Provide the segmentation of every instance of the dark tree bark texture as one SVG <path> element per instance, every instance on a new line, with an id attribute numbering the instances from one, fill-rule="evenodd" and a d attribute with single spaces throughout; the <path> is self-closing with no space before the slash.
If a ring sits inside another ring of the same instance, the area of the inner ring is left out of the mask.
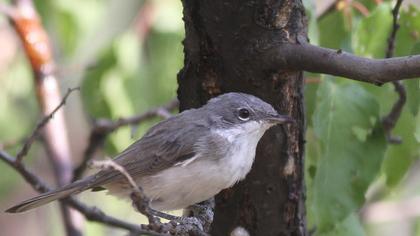
<path id="1" fill-rule="evenodd" d="M 301 71 L 275 69 L 267 63 L 268 59 L 262 58 L 267 50 L 276 48 L 284 44 L 298 44 L 307 42 L 306 22 L 304 10 L 301 0 L 183 0 L 186 37 L 184 42 L 185 52 L 185 64 L 178 76 L 179 87 L 178 94 L 181 110 L 204 105 L 209 98 L 220 94 L 233 91 L 253 94 L 272 104 L 280 112 L 291 115 L 297 123 L 290 125 L 273 127 L 262 139 L 258 146 L 256 160 L 248 177 L 231 189 L 226 190 L 217 195 L 216 200 L 215 218 L 212 226 L 211 235 L 218 236 L 230 235 L 231 231 L 240 225 L 253 236 L 288 235 L 306 235 L 303 176 L 304 131 L 303 80 Z"/>

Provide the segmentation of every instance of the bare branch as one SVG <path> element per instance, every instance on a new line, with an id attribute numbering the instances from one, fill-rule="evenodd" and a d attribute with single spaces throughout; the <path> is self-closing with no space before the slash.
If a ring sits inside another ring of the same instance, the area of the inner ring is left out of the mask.
<path id="1" fill-rule="evenodd" d="M 21 42 L 27 58 L 31 65 L 36 93 L 39 106 L 41 111 L 44 116 L 48 116 L 61 101 L 61 97 L 58 80 L 54 74 L 55 62 L 53 56 L 53 52 L 48 35 L 34 6 L 32 0 L 14 0 L 13 5 L 14 13 L 9 16 L 15 30 Z M 44 145 L 53 168 L 56 180 L 59 185 L 64 185 L 71 181 L 72 177 L 72 163 L 64 113 L 60 111 L 56 111 L 55 120 L 47 119 L 43 133 Z M 60 205 L 65 230 L 67 236 L 77 236 L 81 235 L 81 222 L 78 218 L 78 215 L 63 205 Z M 30 138 L 23 149 L 22 153 L 19 154 L 18 161 L 20 161 L 29 148 L 33 139 Z"/>
<path id="2" fill-rule="evenodd" d="M 322 73 L 345 77 L 350 79 L 381 85 L 388 82 L 419 77 L 420 75 L 420 55 L 401 57 L 397 57 L 386 59 L 372 59 L 360 57 L 338 50 L 334 50 L 320 47 L 305 43 L 297 44 L 284 43 L 265 51 L 264 55 L 259 55 L 259 59 L 267 69 L 302 70 L 318 73 Z"/>
<path id="3" fill-rule="evenodd" d="M 402 141 L 400 137 L 394 137 L 391 133 L 395 126 L 401 114 L 403 108 L 406 102 L 406 90 L 403 84 L 399 81 L 392 81 L 393 85 L 398 95 L 398 99 L 394 104 L 389 114 L 383 118 L 382 122 L 386 135 L 388 142 L 395 144 L 399 144 Z M 396 34 L 400 26 L 398 25 L 399 10 L 403 0 L 398 0 L 395 6 L 392 11 L 393 21 L 391 33 L 388 39 L 388 45 L 386 53 L 386 58 L 390 58 L 393 57 L 395 46 L 395 42 Z"/>
<path id="4" fill-rule="evenodd" d="M 107 135 L 121 127 L 131 125 L 137 125 L 145 121 L 153 118 L 160 117 L 165 119 L 171 116 L 170 110 L 171 111 L 178 107 L 178 100 L 174 100 L 163 106 L 152 109 L 141 114 L 126 118 L 121 118 L 115 121 L 110 120 L 106 119 L 101 119 L 95 122 L 94 126 L 92 129 L 89 139 L 89 143 L 87 147 L 84 152 L 83 160 L 82 161 L 77 168 L 75 168 L 73 176 L 73 180 L 79 179 L 86 169 L 88 163 L 92 158 L 94 154 L 98 147 L 102 146 L 104 142 Z"/>
<path id="5" fill-rule="evenodd" d="M 3 150 L 0 150 L 0 159 L 4 161 L 7 164 L 18 172 L 35 190 L 42 193 L 47 192 L 51 190 L 38 176 L 32 173 L 28 170 L 21 163 L 16 161 L 16 159 L 9 154 Z"/>
<path id="6" fill-rule="evenodd" d="M 157 236 L 162 236 L 162 234 L 157 233 L 147 230 L 142 229 L 141 227 L 130 223 L 125 222 L 107 215 L 99 209 L 95 208 L 89 207 L 71 197 L 61 200 L 66 204 L 67 204 L 81 213 L 90 221 L 99 222 L 111 226 L 120 228 L 125 229 L 131 232 L 131 233 L 142 234 Z M 6 152 L 0 149 L 0 160 L 2 160 L 11 167 L 15 170 L 37 191 L 41 193 L 47 192 L 52 190 L 45 182 L 36 175 L 29 171 L 23 164 Z"/>
<path id="7" fill-rule="evenodd" d="M 121 127 L 131 125 L 137 125 L 142 122 L 149 119 L 153 118 L 158 117 L 165 119 L 169 118 L 171 115 L 169 111 L 175 109 L 178 105 L 178 100 L 173 100 L 164 106 L 155 108 L 148 111 L 144 113 L 134 116 L 126 118 L 120 118 L 115 121 L 104 119 L 98 121 L 95 128 L 105 133 L 110 133 Z"/>
<path id="8" fill-rule="evenodd" d="M 77 87 L 75 88 L 69 88 L 59 104 L 58 105 L 49 115 L 44 117 L 37 125 L 31 134 L 25 141 L 22 148 L 21 149 L 17 154 L 16 156 L 16 160 L 17 162 L 21 162 L 23 157 L 26 156 L 31 146 L 35 140 L 39 135 L 42 128 L 52 119 L 54 115 L 59 109 L 65 105 L 67 99 L 72 92 L 81 88 Z"/>

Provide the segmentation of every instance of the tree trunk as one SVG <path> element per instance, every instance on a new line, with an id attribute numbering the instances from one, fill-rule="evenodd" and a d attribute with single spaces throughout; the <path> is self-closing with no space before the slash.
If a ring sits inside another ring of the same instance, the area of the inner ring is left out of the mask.
<path id="1" fill-rule="evenodd" d="M 209 98 L 226 92 L 235 91 L 253 94 L 272 104 L 279 112 L 291 115 L 296 121 L 294 125 L 277 126 L 269 130 L 258 145 L 256 158 L 251 172 L 245 180 L 217 195 L 216 200 L 215 218 L 212 227 L 211 234 L 215 236 L 229 235 L 238 226 L 244 227 L 252 236 L 289 235 L 306 235 L 303 175 L 304 134 L 303 77 L 301 71 L 281 70 L 270 68 L 260 60 L 262 53 L 285 43 L 298 43 L 307 38 L 304 8 L 300 0 L 223 0 L 183 0 L 186 37 L 184 41 L 185 64 L 178 76 L 179 87 L 178 94 L 181 110 L 204 105 Z"/>

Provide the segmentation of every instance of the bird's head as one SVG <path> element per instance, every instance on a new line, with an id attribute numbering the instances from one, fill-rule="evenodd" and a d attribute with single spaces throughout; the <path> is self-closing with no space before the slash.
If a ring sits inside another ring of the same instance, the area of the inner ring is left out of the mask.
<path id="1" fill-rule="evenodd" d="M 248 134 L 249 133 L 262 133 L 261 135 L 269 128 L 277 124 L 281 124 L 293 122 L 293 120 L 289 116 L 280 114 L 268 103 L 252 95 L 241 93 L 226 93 L 210 100 L 204 107 L 208 110 L 208 114 L 212 117 L 212 126 L 219 130 L 234 130 L 238 133 Z"/>

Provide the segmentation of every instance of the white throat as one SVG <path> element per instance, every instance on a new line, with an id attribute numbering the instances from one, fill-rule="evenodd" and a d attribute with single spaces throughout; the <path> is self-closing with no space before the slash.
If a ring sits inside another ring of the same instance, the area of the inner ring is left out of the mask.
<path id="1" fill-rule="evenodd" d="M 225 174 L 228 174 L 227 178 L 231 178 L 227 187 L 231 186 L 240 180 L 242 180 L 247 175 L 251 168 L 255 158 L 256 148 L 259 141 L 265 132 L 271 125 L 264 123 L 260 123 L 256 121 L 249 121 L 249 122 L 239 125 L 229 129 L 218 129 L 213 131 L 223 138 L 227 140 L 230 144 L 229 150 L 229 154 L 223 162 L 225 164 L 226 170 Z"/>

